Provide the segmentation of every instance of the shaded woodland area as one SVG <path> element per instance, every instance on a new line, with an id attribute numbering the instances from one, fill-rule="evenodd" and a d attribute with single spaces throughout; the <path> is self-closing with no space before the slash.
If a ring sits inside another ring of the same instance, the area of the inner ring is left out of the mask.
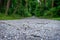
<path id="1" fill-rule="evenodd" d="M 52 17 L 50 18 L 55 17 L 60 17 L 60 0 L 0 0 L 0 19 L 3 18 L 5 18 L 7 16 L 11 16 L 18 17 L 16 16 L 21 17 L 28 17 L 32 16 L 43 17 L 41 16 L 46 17 Z"/>

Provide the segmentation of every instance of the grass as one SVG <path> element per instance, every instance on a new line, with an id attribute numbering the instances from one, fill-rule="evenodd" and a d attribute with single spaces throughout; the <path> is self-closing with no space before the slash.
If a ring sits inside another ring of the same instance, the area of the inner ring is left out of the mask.
<path id="1" fill-rule="evenodd" d="M 42 16 L 38 18 L 44 19 L 48 19 L 55 20 L 59 20 L 60 22 L 60 17 L 46 17 Z"/>
<path id="2" fill-rule="evenodd" d="M 13 15 L 7 16 L 3 14 L 0 14 L 0 20 L 12 20 L 24 18 L 26 17 L 22 17 L 19 15 Z M 55 18 L 45 17 L 39 17 L 37 18 L 46 19 L 56 20 L 60 20 L 60 17 Z"/>
<path id="3" fill-rule="evenodd" d="M 60 17 L 56 18 L 50 18 L 53 20 L 59 20 L 60 22 Z"/>
<path id="4" fill-rule="evenodd" d="M 18 15 L 13 15 L 7 16 L 3 14 L 0 14 L 0 20 L 10 20 L 19 19 L 24 18 Z"/>

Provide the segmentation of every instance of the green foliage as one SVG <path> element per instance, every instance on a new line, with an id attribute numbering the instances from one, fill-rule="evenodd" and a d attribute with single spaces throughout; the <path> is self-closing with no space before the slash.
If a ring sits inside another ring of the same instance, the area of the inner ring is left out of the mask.
<path id="1" fill-rule="evenodd" d="M 56 8 L 53 8 L 51 9 L 44 14 L 44 16 L 52 17 L 56 17 Z"/>
<path id="2" fill-rule="evenodd" d="M 60 6 L 52 8 L 50 10 L 44 13 L 44 16 L 53 17 L 59 17 L 60 13 L 59 10 L 60 12 Z"/>
<path id="3" fill-rule="evenodd" d="M 54 1 L 53 6 L 52 8 L 52 0 L 40 0 L 40 2 L 37 1 L 39 0 L 10 0 L 8 12 L 8 15 L 6 16 L 16 15 L 13 17 L 17 17 L 17 18 L 21 16 L 24 17 L 28 17 L 35 16 L 39 17 L 43 16 L 48 17 L 60 17 L 60 0 L 54 0 L 53 3 Z M 5 13 L 8 0 L 4 0 L 4 2 L 1 0 L 2 2 L 0 4 L 0 18 L 5 16 Z M 14 12 L 15 10 L 15 14 Z M 14 13 L 14 14 L 13 15 L 13 13 Z M 2 15 L 4 16 L 1 16 Z"/>
<path id="4" fill-rule="evenodd" d="M 60 6 L 58 6 L 56 10 L 57 13 L 55 14 L 58 15 L 60 18 Z"/>
<path id="5" fill-rule="evenodd" d="M 0 13 L 0 20 L 8 20 L 19 19 L 24 17 L 20 17 L 22 16 L 16 14 L 14 15 L 10 15 L 6 16 L 6 15 Z"/>
<path id="6" fill-rule="evenodd" d="M 32 16 L 28 11 L 28 9 L 25 9 L 24 11 L 24 15 L 25 17 L 29 17 Z"/>

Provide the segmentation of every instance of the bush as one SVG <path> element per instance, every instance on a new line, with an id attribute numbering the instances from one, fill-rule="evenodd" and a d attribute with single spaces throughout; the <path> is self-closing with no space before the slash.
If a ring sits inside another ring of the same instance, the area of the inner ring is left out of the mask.
<path id="1" fill-rule="evenodd" d="M 58 6 L 57 9 L 57 14 L 60 18 L 60 6 Z"/>
<path id="2" fill-rule="evenodd" d="M 29 17 L 33 15 L 29 13 L 27 8 L 26 10 L 25 8 L 23 16 L 24 15 L 25 17 Z"/>
<path id="3" fill-rule="evenodd" d="M 35 16 L 39 17 L 40 15 L 40 10 L 39 9 L 34 11 L 35 15 Z"/>
<path id="4" fill-rule="evenodd" d="M 50 9 L 50 10 L 45 12 L 44 15 L 44 16 L 51 17 L 58 17 L 58 16 L 60 13 L 57 12 L 60 10 L 60 5 L 59 7 L 55 7 Z"/>

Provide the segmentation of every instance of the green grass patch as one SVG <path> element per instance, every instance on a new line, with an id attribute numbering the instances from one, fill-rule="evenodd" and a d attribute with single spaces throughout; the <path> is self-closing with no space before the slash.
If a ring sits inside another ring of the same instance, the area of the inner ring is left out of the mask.
<path id="1" fill-rule="evenodd" d="M 19 15 L 14 14 L 16 15 L 7 15 L 7 16 L 3 14 L 0 14 L 0 20 L 12 20 L 19 19 L 26 18 L 28 17 L 23 17 Z M 56 18 L 51 17 L 41 16 L 37 18 L 43 19 L 47 19 L 56 20 L 60 20 L 60 17 L 54 17 Z"/>
<path id="2" fill-rule="evenodd" d="M 0 14 L 0 20 L 9 20 L 20 19 L 25 17 L 21 17 L 20 15 L 10 15 L 8 16 L 7 14 L 7 16 L 3 14 Z"/>
<path id="3" fill-rule="evenodd" d="M 60 17 L 56 18 L 50 18 L 53 20 L 59 20 L 60 22 Z"/>
<path id="4" fill-rule="evenodd" d="M 41 16 L 37 18 L 46 19 L 55 20 L 59 20 L 60 22 L 60 17 L 51 17 Z"/>

